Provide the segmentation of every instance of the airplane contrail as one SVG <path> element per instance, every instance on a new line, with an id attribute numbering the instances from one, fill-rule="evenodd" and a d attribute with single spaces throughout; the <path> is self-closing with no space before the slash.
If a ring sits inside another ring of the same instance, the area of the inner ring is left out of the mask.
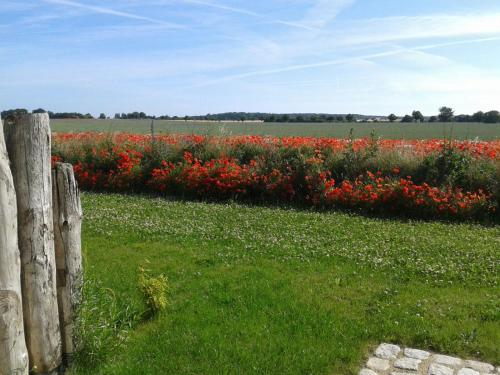
<path id="1" fill-rule="evenodd" d="M 203 87 L 220 83 L 244 78 L 269 75 L 286 72 L 310 69 L 328 66 L 341 65 L 361 60 L 366 60 L 386 57 L 414 51 L 421 51 L 450 46 L 493 41 L 500 41 L 500 36 L 490 37 L 449 42 L 423 45 L 405 48 L 400 48 L 383 52 L 363 55 L 341 59 L 330 60 L 307 64 L 298 64 L 279 68 L 264 70 L 250 72 L 223 77 L 219 79 L 208 81 L 195 85 L 190 88 Z"/>
<path id="2" fill-rule="evenodd" d="M 321 29 L 302 24 L 299 22 L 295 22 L 273 19 L 265 15 L 245 9 L 228 6 L 206 1 L 200 0 L 181 0 L 183 2 L 217 9 L 245 15 L 269 21 L 270 23 L 279 24 L 287 26 L 306 30 L 311 31 L 320 31 Z"/>
<path id="3" fill-rule="evenodd" d="M 68 6 L 78 8 L 85 9 L 101 14 L 105 14 L 120 17 L 145 21 L 156 24 L 172 28 L 180 29 L 185 28 L 185 26 L 178 24 L 165 21 L 149 17 L 139 15 L 131 13 L 114 10 L 114 9 L 97 6 L 88 5 L 73 1 L 69 0 L 43 0 L 44 2 L 49 3 Z"/>

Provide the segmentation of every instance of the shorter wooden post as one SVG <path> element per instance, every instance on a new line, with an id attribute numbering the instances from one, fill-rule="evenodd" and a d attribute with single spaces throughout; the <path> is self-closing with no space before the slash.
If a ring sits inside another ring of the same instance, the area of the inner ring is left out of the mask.
<path id="1" fill-rule="evenodd" d="M 63 356 L 67 362 L 71 361 L 71 357 L 75 349 L 74 327 L 76 312 L 81 301 L 82 273 L 81 232 L 82 212 L 79 192 L 71 164 L 58 163 L 52 172 L 53 192 L 54 233 L 57 274 L 57 292 L 60 324 L 61 328 Z"/>

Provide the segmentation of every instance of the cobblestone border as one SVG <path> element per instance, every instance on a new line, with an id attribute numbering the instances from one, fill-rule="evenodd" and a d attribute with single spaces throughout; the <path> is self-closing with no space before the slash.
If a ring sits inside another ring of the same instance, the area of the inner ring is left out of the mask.
<path id="1" fill-rule="evenodd" d="M 433 353 L 417 349 L 405 348 L 392 344 L 383 343 L 379 345 L 375 351 L 373 356 L 368 359 L 365 367 L 359 373 L 359 375 L 500 375 L 500 367 L 495 368 L 492 364 L 471 360 L 465 360 L 455 357 Z"/>

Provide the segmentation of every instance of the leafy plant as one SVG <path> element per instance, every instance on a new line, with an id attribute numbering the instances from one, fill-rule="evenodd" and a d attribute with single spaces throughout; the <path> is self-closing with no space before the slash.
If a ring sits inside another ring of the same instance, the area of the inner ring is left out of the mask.
<path id="1" fill-rule="evenodd" d="M 425 179 L 437 185 L 454 186 L 462 186 L 467 185 L 468 173 L 473 159 L 470 154 L 459 150 L 454 146 L 452 142 L 445 142 L 441 151 L 435 155 L 431 155 L 425 159 L 422 165 L 422 171 L 424 169 Z"/>
<path id="2" fill-rule="evenodd" d="M 142 264 L 139 268 L 139 286 L 144 298 L 144 301 L 148 308 L 145 315 L 153 316 L 166 309 L 168 302 L 167 298 L 168 284 L 168 280 L 165 275 L 153 276 L 151 275 L 151 271 Z M 150 262 L 146 260 L 146 265 Z"/>

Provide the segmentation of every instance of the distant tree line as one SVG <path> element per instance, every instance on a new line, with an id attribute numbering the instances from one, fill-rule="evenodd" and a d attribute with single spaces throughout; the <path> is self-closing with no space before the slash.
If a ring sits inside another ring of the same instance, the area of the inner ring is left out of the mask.
<path id="1" fill-rule="evenodd" d="M 75 112 L 71 112 L 65 113 L 67 112 L 60 113 L 56 113 L 48 111 L 49 117 L 49 118 L 54 119 L 94 119 L 94 118 L 90 113 L 84 114 L 79 113 Z"/>
<path id="2" fill-rule="evenodd" d="M 311 123 L 334 122 L 351 122 L 357 120 L 357 115 L 349 114 L 345 115 L 323 114 L 270 114 L 263 117 L 263 122 L 288 122 L 301 123 L 306 122 Z"/>
<path id="3" fill-rule="evenodd" d="M 263 121 L 268 114 L 259 112 L 255 112 L 251 113 L 247 112 L 228 112 L 224 113 L 214 114 L 209 114 L 198 116 L 186 116 L 181 119 L 191 120 L 220 121 Z"/>
<path id="4" fill-rule="evenodd" d="M 368 121 L 372 122 L 383 121 L 408 123 L 419 122 L 468 122 L 491 123 L 500 123 L 500 112 L 495 110 L 487 112 L 479 111 L 471 115 L 463 114 L 455 115 L 454 110 L 449 107 L 444 106 L 439 109 L 439 114 L 435 116 L 425 117 L 420 111 L 416 110 L 402 117 L 391 114 L 385 117 L 370 116 L 355 114 L 329 114 L 307 113 L 278 114 L 254 112 L 255 113 L 241 112 L 231 112 L 215 114 L 209 114 L 201 116 L 184 116 L 184 117 L 164 115 L 160 116 L 155 116 L 149 115 L 144 112 L 118 113 L 114 114 L 114 119 L 145 119 L 197 121 L 256 121 L 290 123 L 355 122 L 364 122 Z M 89 113 L 83 114 L 76 112 L 52 112 L 39 108 L 32 111 L 34 113 L 48 113 L 51 119 L 91 119 L 95 118 Z M 1 112 L 2 119 L 7 119 L 17 114 L 28 113 L 28 109 L 12 109 Z M 102 112 L 98 118 L 103 119 L 109 118 Z"/>
<path id="5" fill-rule="evenodd" d="M 135 111 L 136 112 L 126 113 L 117 113 L 114 115 L 114 119 L 153 119 L 157 117 L 155 116 L 150 116 L 143 112 L 139 112 Z"/>
<path id="6" fill-rule="evenodd" d="M 489 123 L 500 123 L 500 112 L 495 110 L 487 112 L 479 111 L 471 115 L 462 114 L 458 115 L 455 115 L 454 110 L 449 107 L 444 106 L 439 109 L 439 114 L 436 116 L 430 116 L 427 120 L 427 122 L 466 122 Z M 406 115 L 399 120 L 404 123 L 419 122 L 426 122 L 426 119 L 420 111 L 413 111 L 412 115 Z M 394 122 L 399 119 L 395 114 L 391 114 L 387 117 L 390 122 Z"/>
<path id="7" fill-rule="evenodd" d="M 381 116 L 370 116 L 355 114 L 329 114 L 307 113 L 276 114 L 268 113 L 260 113 L 234 112 L 215 114 L 209 114 L 202 116 L 186 116 L 182 117 L 176 116 L 148 116 L 142 112 L 137 116 L 138 112 L 134 112 L 132 117 L 129 115 L 114 118 L 154 118 L 162 120 L 223 121 L 256 121 L 290 123 L 303 123 L 344 122 L 387 121 L 394 122 L 399 121 L 404 123 L 421 122 L 452 122 L 450 121 L 464 122 L 500 123 L 500 115 L 499 111 L 477 112 L 472 115 L 455 115 L 452 108 L 444 106 L 439 109 L 439 114 L 435 116 L 426 117 L 418 110 L 413 111 L 411 115 L 406 115 L 400 118 L 393 113 L 386 117 Z"/>
<path id="8" fill-rule="evenodd" d="M 47 111 L 41 108 L 39 108 L 32 111 L 32 113 L 48 113 L 50 119 L 91 119 L 95 118 L 89 113 L 85 114 L 74 112 L 65 112 L 59 113 L 57 112 Z M 14 116 L 18 114 L 24 114 L 31 113 L 26 109 L 12 109 L 6 110 L 1 112 L 2 119 L 7 119 Z"/>
<path id="9" fill-rule="evenodd" d="M 217 121 L 253 121 L 276 122 L 332 122 L 336 121 L 340 122 L 347 121 L 353 121 L 356 119 L 355 115 L 344 115 L 322 114 L 317 114 L 313 113 L 307 114 L 276 114 L 262 113 L 232 112 L 227 113 L 213 114 L 209 114 L 201 116 L 183 116 L 185 117 L 171 116 L 173 117 L 167 115 L 156 117 L 157 119 L 166 120 Z"/>

